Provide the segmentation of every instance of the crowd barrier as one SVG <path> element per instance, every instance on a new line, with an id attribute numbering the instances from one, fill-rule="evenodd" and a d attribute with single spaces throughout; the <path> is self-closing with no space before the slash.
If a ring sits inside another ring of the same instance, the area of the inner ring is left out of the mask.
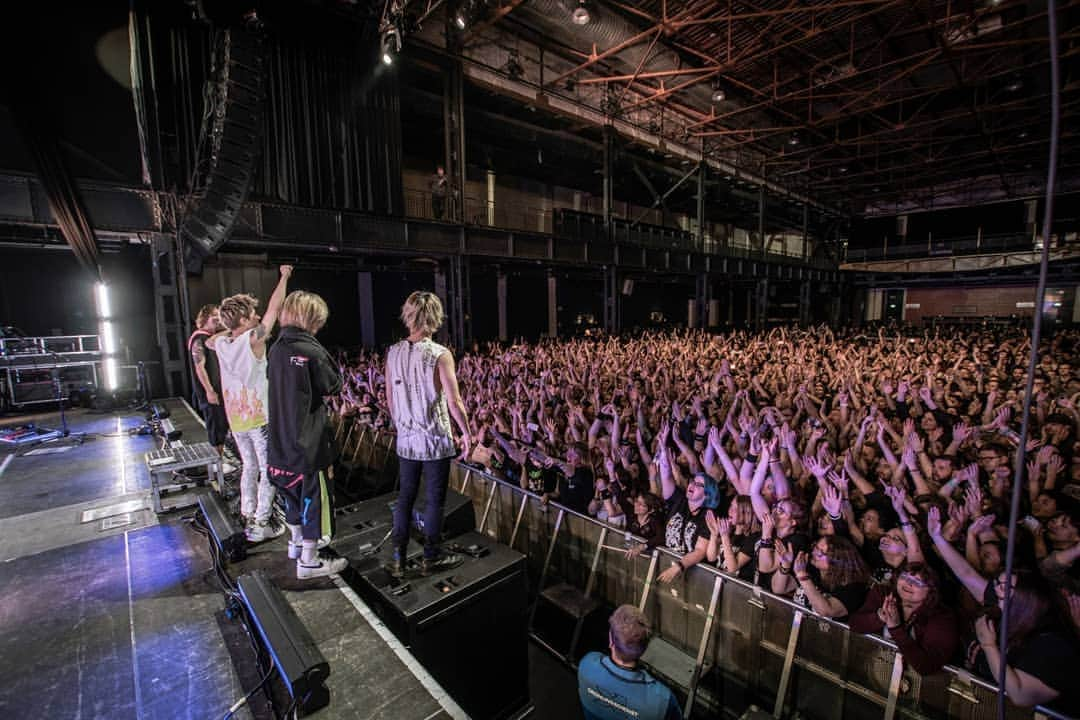
<path id="1" fill-rule="evenodd" d="M 875 718 L 993 720 L 997 711 L 996 686 L 949 665 L 942 673 L 923 677 L 905 667 L 895 645 L 880 637 L 864 635 L 711 567 L 698 565 L 665 586 L 655 579 L 677 556 L 661 547 L 648 553 L 627 554 L 627 543 L 641 539 L 554 503 L 541 504 L 539 496 L 456 461 L 451 468 L 450 487 L 473 500 L 479 532 L 526 555 L 531 587 L 530 631 L 535 640 L 573 666 L 581 651 L 581 630 L 589 617 L 625 603 L 637 605 L 647 615 L 655 634 L 645 659 L 652 670 L 683 692 L 686 716 L 738 717 L 753 704 L 775 716 L 824 720 Z M 348 422 L 349 428 L 337 428 L 347 455 L 367 469 L 391 472 L 395 464 L 392 433 Z M 555 645 L 537 633 L 533 623 L 539 608 L 546 605 L 556 607 L 574 622 L 568 644 Z M 1065 720 L 1065 716 L 1045 708 L 1006 707 L 1008 720 Z"/>

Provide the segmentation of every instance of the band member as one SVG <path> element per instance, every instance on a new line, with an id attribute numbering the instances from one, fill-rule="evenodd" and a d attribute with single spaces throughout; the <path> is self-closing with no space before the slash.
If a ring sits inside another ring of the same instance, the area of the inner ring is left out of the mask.
<path id="1" fill-rule="evenodd" d="M 221 399 L 220 375 L 216 353 L 205 344 L 208 339 L 222 330 L 218 305 L 208 304 L 199 309 L 196 319 L 196 329 L 188 339 L 188 347 L 195 379 L 193 386 L 197 407 L 205 422 L 209 443 L 222 454 L 228 430 L 228 422 Z"/>
<path id="2" fill-rule="evenodd" d="M 268 303 L 265 315 L 261 317 L 255 312 L 259 302 L 253 295 L 237 294 L 223 300 L 219 312 L 226 331 L 207 340 L 207 345 L 218 354 L 225 411 L 242 460 L 241 487 L 241 514 L 246 527 L 246 536 L 250 542 L 261 542 L 280 535 L 286 530 L 272 515 L 275 491 L 267 476 L 267 454 L 268 392 L 266 347 L 267 339 L 276 322 L 292 269 L 290 265 L 281 265 L 281 277 Z"/>
<path id="3" fill-rule="evenodd" d="M 417 291 L 411 294 L 403 305 L 400 316 L 409 333 L 408 338 L 392 346 L 387 355 L 386 380 L 388 406 L 396 431 L 396 447 L 400 470 L 400 493 L 394 507 L 392 540 L 394 553 L 389 572 L 396 577 L 404 576 L 410 521 L 422 474 L 426 485 L 426 504 L 423 521 L 424 546 L 421 569 L 424 574 L 457 566 L 462 562 L 461 556 L 441 553 L 438 543 L 440 534 L 451 460 L 458 452 L 452 434 L 450 420 L 452 416 L 462 436 L 462 459 L 468 453 L 473 436 L 459 390 L 453 357 L 449 350 L 433 341 L 432 336 L 444 322 L 442 303 L 434 293 Z"/>
<path id="4" fill-rule="evenodd" d="M 325 325 L 329 312 L 326 302 L 317 294 L 296 290 L 286 297 L 281 307 L 281 328 L 279 336 L 269 351 L 269 384 L 270 436 L 268 452 L 270 478 L 285 501 L 287 527 L 291 534 L 288 545 L 288 558 L 297 560 L 297 578 L 306 579 L 339 573 L 347 566 L 347 559 L 318 555 L 319 539 L 331 534 L 332 506 L 325 470 L 334 461 L 336 453 L 324 398 L 342 391 L 342 379 L 336 364 L 314 336 Z"/>

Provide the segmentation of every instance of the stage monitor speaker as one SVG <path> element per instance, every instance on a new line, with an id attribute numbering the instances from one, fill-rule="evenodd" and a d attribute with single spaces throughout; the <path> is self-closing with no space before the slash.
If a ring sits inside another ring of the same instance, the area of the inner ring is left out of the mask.
<path id="1" fill-rule="evenodd" d="M 335 509 L 335 548 L 338 541 L 372 532 L 379 534 L 388 530 L 392 525 L 393 508 L 397 497 L 397 493 L 388 493 L 366 500 Z M 450 539 L 474 530 L 476 526 L 475 514 L 471 499 L 448 488 L 444 505 L 441 538 Z M 426 506 L 423 484 L 413 509 L 413 525 L 417 539 L 423 540 L 423 514 Z"/>
<path id="2" fill-rule="evenodd" d="M 346 579 L 381 619 L 471 718 L 497 720 L 518 717 L 529 707 L 528 604 L 525 556 L 474 531 L 458 536 L 449 549 L 466 557 L 461 566 L 425 577 L 412 570 L 413 561 L 423 552 L 414 542 L 409 549 L 410 569 L 403 582 L 393 580 L 382 565 L 389 555 L 389 549 L 384 549 L 381 558 L 350 558 L 351 572 Z"/>
<path id="3" fill-rule="evenodd" d="M 245 559 L 247 542 L 243 527 L 235 521 L 223 502 L 215 492 L 199 496 L 198 503 L 201 513 L 212 540 L 231 563 Z"/>
<path id="4" fill-rule="evenodd" d="M 451 538 L 476 529 L 476 522 L 473 504 L 470 498 L 451 489 L 447 489 L 443 513 L 443 521 L 441 534 L 443 538 Z M 426 505 L 425 487 L 422 483 L 414 506 L 412 515 L 413 527 L 422 537 L 424 533 L 424 516 Z"/>
<path id="5" fill-rule="evenodd" d="M 323 683 L 330 673 L 330 667 L 310 634 L 280 591 L 266 576 L 262 570 L 239 576 L 237 583 L 241 597 L 253 625 L 268 651 L 290 695 L 297 704 L 298 715 L 307 715 L 329 704 L 329 691 Z"/>
<path id="6" fill-rule="evenodd" d="M 235 28 L 223 31 L 217 59 L 219 70 L 212 102 L 212 117 L 207 146 L 209 166 L 205 187 L 192 200 L 184 215 L 181 231 L 185 252 L 185 266 L 190 273 L 199 273 L 206 258 L 214 253 L 228 238 L 251 185 L 262 143 L 262 122 L 264 111 L 264 54 L 262 34 L 256 31 Z"/>

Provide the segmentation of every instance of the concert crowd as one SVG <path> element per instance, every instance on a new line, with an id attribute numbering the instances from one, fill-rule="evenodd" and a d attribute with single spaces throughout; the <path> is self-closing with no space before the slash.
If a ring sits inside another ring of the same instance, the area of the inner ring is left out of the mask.
<path id="1" fill-rule="evenodd" d="M 777 329 L 716 335 L 687 331 L 614 338 L 559 340 L 475 347 L 458 361 L 458 376 L 474 429 L 469 460 L 540 497 L 632 533 L 641 540 L 628 553 L 662 545 L 681 554 L 657 579 L 667 584 L 697 564 L 709 564 L 863 633 L 880 634 L 897 644 L 909 668 L 922 676 L 936 673 L 947 663 L 967 668 L 993 682 L 1003 661 L 1008 695 L 1018 705 L 1046 704 L 1075 714 L 1078 700 L 1069 680 L 1080 653 L 1080 459 L 1075 436 L 1080 417 L 1080 377 L 1076 372 L 1080 333 L 1060 332 L 1043 342 L 1033 388 L 1029 432 L 1020 436 L 1030 341 L 1026 330 Z M 387 428 L 383 356 L 369 351 L 340 364 L 345 386 L 332 411 Z M 1020 518 L 1014 573 L 1006 578 L 1004 564 L 1014 466 L 1021 442 L 1025 445 Z M 1013 584 L 1007 648 L 997 647 L 1005 583 Z"/>

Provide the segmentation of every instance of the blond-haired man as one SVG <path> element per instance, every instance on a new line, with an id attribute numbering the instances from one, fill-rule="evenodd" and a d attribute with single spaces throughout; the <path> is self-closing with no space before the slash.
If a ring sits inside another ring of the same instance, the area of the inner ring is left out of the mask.
<path id="1" fill-rule="evenodd" d="M 386 366 L 386 382 L 388 406 L 396 431 L 396 446 L 400 471 L 400 490 L 393 512 L 393 561 L 388 571 L 396 577 L 404 576 L 410 521 L 422 474 L 426 485 L 426 504 L 423 521 L 424 547 L 421 568 L 425 574 L 454 567 L 462 562 L 461 556 L 442 554 L 438 545 L 451 460 L 459 451 L 452 434 L 450 418 L 454 419 L 462 436 L 462 458 L 468 453 L 473 436 L 458 386 L 453 355 L 447 348 L 433 341 L 432 337 L 444 321 L 443 307 L 438 297 L 430 292 L 416 291 L 409 296 L 402 307 L 401 320 L 409 332 L 409 336 L 389 349 Z"/>

